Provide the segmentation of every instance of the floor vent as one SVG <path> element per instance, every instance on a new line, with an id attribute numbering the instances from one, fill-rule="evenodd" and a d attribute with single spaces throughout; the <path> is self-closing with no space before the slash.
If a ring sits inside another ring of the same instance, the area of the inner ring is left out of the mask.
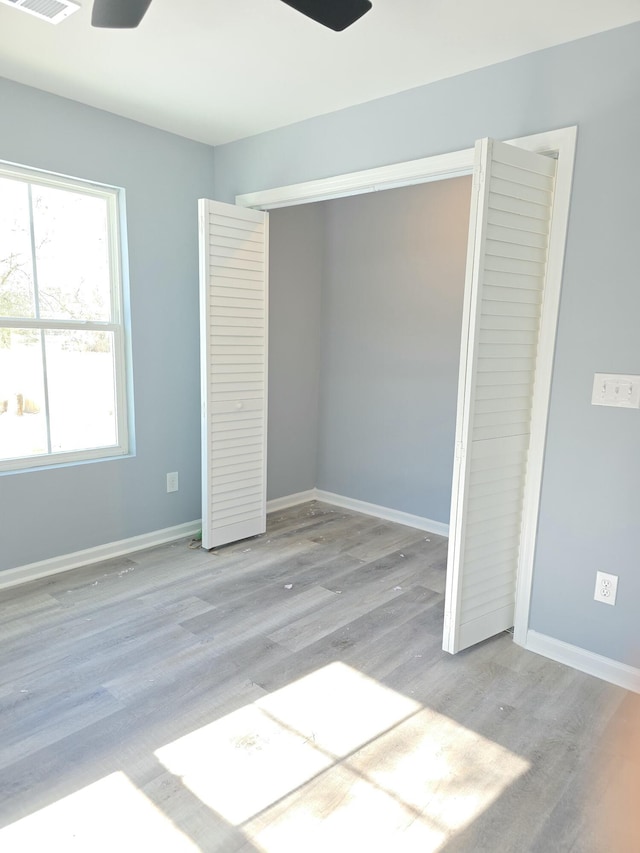
<path id="1" fill-rule="evenodd" d="M 60 22 L 78 10 L 81 7 L 76 3 L 69 0 L 0 0 L 1 2 L 18 10 L 26 12 L 51 23 L 56 24 Z"/>

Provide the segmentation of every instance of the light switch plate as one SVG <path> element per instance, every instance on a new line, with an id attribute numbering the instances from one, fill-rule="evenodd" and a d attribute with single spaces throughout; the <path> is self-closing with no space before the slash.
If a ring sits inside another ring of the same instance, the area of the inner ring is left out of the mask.
<path id="1" fill-rule="evenodd" d="M 594 374 L 594 380 L 592 398 L 592 405 L 598 405 L 640 409 L 640 376 L 634 375 L 610 374 Z"/>

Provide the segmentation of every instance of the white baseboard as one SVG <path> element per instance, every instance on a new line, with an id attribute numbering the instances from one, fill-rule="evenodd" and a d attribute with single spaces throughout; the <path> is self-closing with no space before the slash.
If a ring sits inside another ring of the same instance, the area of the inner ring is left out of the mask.
<path id="1" fill-rule="evenodd" d="M 0 572 L 0 589 L 4 589 L 78 568 L 84 566 L 166 543 L 195 534 L 201 529 L 202 521 L 196 520 L 164 529 L 26 565 Z M 433 520 L 314 488 L 309 490 L 268 501 L 267 512 L 278 511 L 310 501 L 316 500 L 429 532 L 437 535 L 448 536 L 448 525 Z"/>
<path id="2" fill-rule="evenodd" d="M 160 545 L 198 533 L 201 528 L 201 520 L 195 520 L 163 529 L 60 556 L 0 572 L 0 589 L 4 589 L 64 572 L 98 562 Z"/>
<path id="3" fill-rule="evenodd" d="M 313 500 L 317 499 L 317 490 L 313 487 L 312 489 L 267 501 L 267 511 L 268 513 L 285 509 L 291 507 Z"/>
<path id="4" fill-rule="evenodd" d="M 640 669 L 633 667 L 537 632 L 530 629 L 527 633 L 527 639 L 524 647 L 528 650 L 534 652 L 583 672 L 589 674 L 633 692 L 640 693 Z"/>
<path id="5" fill-rule="evenodd" d="M 342 508 L 351 510 L 422 530 L 431 533 L 447 537 L 449 533 L 449 525 L 423 517 L 359 500 L 316 489 L 315 499 L 324 502 L 332 504 Z"/>
<path id="6" fill-rule="evenodd" d="M 449 537 L 449 525 L 423 517 L 414 515 L 394 509 L 373 504 L 315 488 L 309 490 L 275 499 L 267 502 L 267 512 L 272 512 L 295 506 L 309 501 L 316 500 L 334 505 L 341 508 L 348 509 L 375 517 L 415 528 L 438 535 Z"/>

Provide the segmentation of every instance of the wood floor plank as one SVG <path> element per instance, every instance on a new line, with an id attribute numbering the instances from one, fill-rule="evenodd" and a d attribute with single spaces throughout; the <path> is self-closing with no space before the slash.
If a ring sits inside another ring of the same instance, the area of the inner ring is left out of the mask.
<path id="1" fill-rule="evenodd" d="M 243 598 L 227 608 L 221 607 L 181 623 L 183 628 L 199 636 L 203 634 L 214 638 L 221 643 L 230 639 L 235 643 L 255 633 L 256 611 L 264 607 L 260 629 L 269 636 L 285 630 L 290 624 L 294 624 L 321 610 L 325 606 L 330 606 L 336 599 L 336 593 L 315 585 L 305 589 L 287 589 L 287 585 L 277 583 L 247 598 Z"/>
<path id="2" fill-rule="evenodd" d="M 371 610 L 354 620 L 267 668 L 251 666 L 252 678 L 268 691 L 281 688 L 296 678 L 302 677 L 336 660 L 340 660 L 365 672 L 371 677 L 379 678 L 411 656 L 414 646 L 410 638 L 418 636 L 415 645 L 421 649 L 414 654 L 428 654 L 427 648 L 440 647 L 441 634 L 428 634 L 429 623 L 437 627 L 440 620 L 439 608 L 440 600 L 436 594 L 424 588 L 415 587 L 404 592 L 398 597 Z"/>
<path id="3" fill-rule="evenodd" d="M 94 689 L 81 692 L 63 692 L 57 695 L 47 696 L 45 701 L 38 701 L 41 697 L 36 696 L 34 700 L 22 702 L 19 709 L 19 723 L 3 731 L 2 746 L 0 753 L 0 770 L 70 735 L 74 735 L 93 723 L 101 720 L 122 709 L 122 705 L 106 689 Z M 30 694 L 22 694 L 31 699 Z"/>
<path id="4" fill-rule="evenodd" d="M 385 586 L 378 588 L 368 588 L 365 593 L 358 591 L 348 592 L 338 597 L 336 592 L 330 600 L 310 613 L 302 616 L 290 622 L 285 626 L 268 635 L 272 640 L 285 646 L 292 651 L 297 651 L 332 632 L 337 627 L 346 625 L 371 609 L 398 597 L 401 591 L 393 586 L 395 578 Z"/>

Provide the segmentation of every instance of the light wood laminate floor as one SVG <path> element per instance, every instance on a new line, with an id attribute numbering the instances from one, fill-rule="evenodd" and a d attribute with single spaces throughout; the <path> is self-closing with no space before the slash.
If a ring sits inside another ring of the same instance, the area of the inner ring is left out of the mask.
<path id="1" fill-rule="evenodd" d="M 340 853 L 344 851 L 509 853 L 606 850 L 589 815 L 609 779 L 595 767 L 603 730 L 623 694 L 602 682 L 518 648 L 506 633 L 454 657 L 440 651 L 447 540 L 434 535 L 315 502 L 271 514 L 266 535 L 207 553 L 182 541 L 81 569 L 0 593 L 0 851 L 219 851 L 223 853 Z"/>

